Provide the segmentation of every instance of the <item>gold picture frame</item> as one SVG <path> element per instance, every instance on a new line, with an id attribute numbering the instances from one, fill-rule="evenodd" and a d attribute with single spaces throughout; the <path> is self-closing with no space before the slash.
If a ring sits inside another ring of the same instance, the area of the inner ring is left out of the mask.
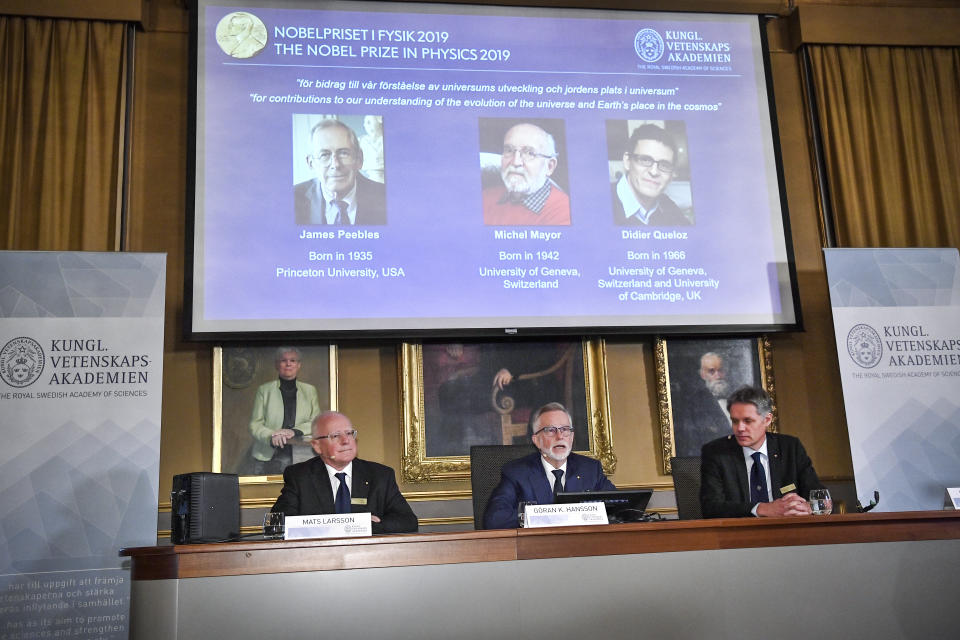
<path id="1" fill-rule="evenodd" d="M 599 460 L 608 476 L 615 471 L 617 459 L 613 449 L 606 371 L 605 342 L 601 339 L 576 341 L 557 341 L 529 343 L 403 343 L 400 348 L 400 375 L 402 414 L 402 442 L 401 477 L 404 483 L 421 483 L 465 479 L 470 477 L 469 445 L 474 444 L 496 444 L 528 441 L 526 414 L 547 400 L 548 383 L 561 385 L 562 390 L 551 400 L 565 402 L 573 414 L 575 427 L 588 426 L 575 432 L 575 447 L 583 453 Z M 493 387 L 490 371 L 505 370 L 495 359 L 498 355 L 518 363 L 511 382 L 500 392 Z M 457 433 L 441 435 L 445 417 L 451 417 Z M 489 407 L 471 408 L 467 404 L 488 401 Z M 465 391 L 474 380 L 477 393 Z M 447 410 L 440 409 L 442 399 L 446 400 Z M 538 384 L 540 395 L 529 389 Z M 493 366 L 484 367 L 484 361 L 493 362 Z M 460 438 L 468 430 L 470 438 Z M 474 429 L 482 420 L 484 427 Z M 425 391 L 425 372 L 428 383 Z"/>
<path id="2" fill-rule="evenodd" d="M 282 477 L 280 473 L 266 475 L 250 473 L 245 462 L 252 441 L 249 426 L 254 396 L 259 385 L 278 378 L 272 362 L 278 347 L 289 345 L 232 345 L 213 347 L 213 452 L 212 471 L 220 473 L 238 473 L 240 484 L 282 484 Z M 317 390 L 320 410 L 336 410 L 338 406 L 337 346 L 333 345 L 313 345 L 291 344 L 302 353 L 302 363 L 298 380 L 312 384 Z M 298 457 L 311 457 L 308 440 L 293 445 Z"/>
<path id="3" fill-rule="evenodd" d="M 763 386 L 773 401 L 773 420 L 769 431 L 778 432 L 778 418 L 772 362 L 772 350 L 767 336 L 741 338 L 717 337 L 689 339 L 670 339 L 656 338 L 654 351 L 661 438 L 661 458 L 663 473 L 668 476 L 671 472 L 671 456 L 699 455 L 700 447 L 710 440 L 731 433 L 729 419 L 722 423 L 720 402 L 708 391 L 706 381 L 697 373 L 708 354 L 717 355 L 725 364 L 728 392 L 746 384 Z"/>

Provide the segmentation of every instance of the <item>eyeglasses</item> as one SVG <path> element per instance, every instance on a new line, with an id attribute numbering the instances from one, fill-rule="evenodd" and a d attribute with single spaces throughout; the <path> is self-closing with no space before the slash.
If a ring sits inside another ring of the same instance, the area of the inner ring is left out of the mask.
<path id="1" fill-rule="evenodd" d="M 356 429 L 353 429 L 341 432 L 335 432 L 330 434 L 313 437 L 314 440 L 320 440 L 325 439 L 336 440 L 338 441 L 344 438 L 349 439 L 356 439 L 358 432 Z"/>
<path id="2" fill-rule="evenodd" d="M 563 437 L 573 434 L 574 430 L 573 426 L 559 426 L 552 425 L 543 427 L 536 431 L 533 435 L 537 435 L 541 433 L 545 433 L 551 437 L 555 437 L 559 435 Z"/>
<path id="3" fill-rule="evenodd" d="M 311 157 L 323 166 L 329 166 L 335 156 L 337 161 L 343 164 L 349 164 L 354 162 L 357 156 L 355 150 L 344 148 L 342 149 L 338 149 L 334 152 L 324 150 L 318 154 L 311 156 Z"/>
<path id="4" fill-rule="evenodd" d="M 663 160 L 658 161 L 647 155 L 628 153 L 631 160 L 641 166 L 642 168 L 647 169 L 655 165 L 660 172 L 667 174 L 672 174 L 675 169 L 674 165 L 671 161 Z"/>
<path id="5" fill-rule="evenodd" d="M 509 157 L 511 158 L 518 154 L 523 162 L 531 161 L 536 158 L 553 158 L 554 154 L 544 154 L 531 147 L 527 146 L 517 148 L 511 145 L 504 145 L 502 153 L 503 157 Z"/>

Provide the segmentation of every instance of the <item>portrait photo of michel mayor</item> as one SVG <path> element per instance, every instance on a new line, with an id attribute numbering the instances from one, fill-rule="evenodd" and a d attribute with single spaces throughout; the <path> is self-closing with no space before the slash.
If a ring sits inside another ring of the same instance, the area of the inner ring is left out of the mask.
<path id="1" fill-rule="evenodd" d="M 690 167 L 685 122 L 672 120 L 607 120 L 608 167 L 614 224 L 622 226 L 649 226 L 653 227 L 686 226 L 695 224 L 690 177 Z"/>
<path id="2" fill-rule="evenodd" d="M 486 225 L 501 226 L 554 226 L 571 224 L 571 209 L 568 194 L 568 159 L 565 153 L 566 144 L 564 122 L 558 119 L 535 119 L 480 118 L 478 122 L 480 153 L 483 218 Z"/>
<path id="3" fill-rule="evenodd" d="M 299 225 L 329 225 L 344 226 L 385 225 L 387 221 L 385 189 L 386 175 L 384 159 L 384 123 L 382 117 L 374 114 L 357 115 L 292 114 L 293 186 L 295 222 Z"/>

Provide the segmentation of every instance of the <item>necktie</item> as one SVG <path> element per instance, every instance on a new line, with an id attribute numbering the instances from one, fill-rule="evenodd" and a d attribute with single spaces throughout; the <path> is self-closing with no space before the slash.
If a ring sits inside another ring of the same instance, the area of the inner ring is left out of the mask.
<path id="1" fill-rule="evenodd" d="M 349 218 L 347 214 L 347 202 L 340 200 L 336 200 L 334 203 L 338 210 L 334 223 L 336 225 L 349 225 Z"/>
<path id="2" fill-rule="evenodd" d="M 754 463 L 751 469 L 750 478 L 750 500 L 752 504 L 769 501 L 764 468 L 761 459 L 762 454 L 756 451 L 752 456 Z"/>
<path id="3" fill-rule="evenodd" d="M 553 475 L 555 476 L 555 480 L 553 486 L 553 493 L 555 497 L 559 492 L 563 491 L 563 486 L 561 480 L 565 471 L 558 469 L 552 471 Z"/>
<path id="4" fill-rule="evenodd" d="M 340 483 L 337 492 L 335 502 L 335 509 L 336 513 L 340 514 L 351 513 L 350 500 L 350 492 L 346 484 L 346 473 L 341 472 L 335 474 Z"/>

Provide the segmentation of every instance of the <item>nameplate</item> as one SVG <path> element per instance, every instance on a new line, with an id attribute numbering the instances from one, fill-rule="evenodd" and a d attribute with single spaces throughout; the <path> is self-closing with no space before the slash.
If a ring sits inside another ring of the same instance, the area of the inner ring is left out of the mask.
<path id="1" fill-rule="evenodd" d="M 285 521 L 285 540 L 291 540 L 313 538 L 362 537 L 372 535 L 372 526 L 371 513 L 332 514 L 303 516 L 286 516 Z"/>
<path id="2" fill-rule="evenodd" d="M 542 505 L 526 505 L 525 510 L 525 526 L 530 528 L 562 526 L 601 525 L 607 524 L 608 520 L 604 503 L 600 502 L 593 503 Z"/>
<path id="3" fill-rule="evenodd" d="M 960 487 L 954 487 L 952 488 L 946 488 L 946 494 L 944 504 L 944 510 L 960 510 Z"/>

